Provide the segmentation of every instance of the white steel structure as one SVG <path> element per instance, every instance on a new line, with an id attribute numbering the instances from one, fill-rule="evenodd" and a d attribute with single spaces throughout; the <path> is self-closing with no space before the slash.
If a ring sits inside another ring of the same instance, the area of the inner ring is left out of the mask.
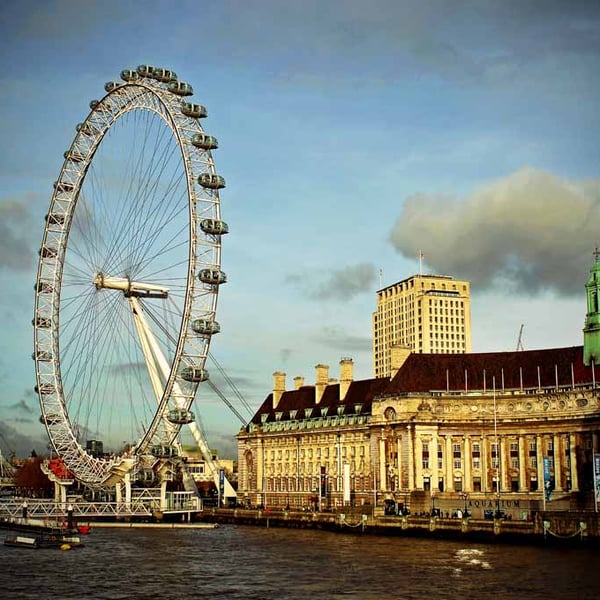
<path id="1" fill-rule="evenodd" d="M 178 461 L 180 427 L 188 424 L 217 480 L 219 474 L 191 409 L 200 382 L 209 378 L 205 368 L 211 336 L 221 330 L 215 319 L 219 286 L 227 280 L 221 268 L 221 236 L 229 231 L 221 216 L 219 191 L 226 183 L 216 171 L 211 151 L 217 148 L 217 140 L 204 132 L 199 120 L 207 115 L 204 107 L 186 100 L 194 91 L 170 70 L 144 65 L 121 73 L 122 82 L 107 82 L 104 98 L 90 102 L 91 112 L 80 125 L 64 160 L 46 218 L 35 287 L 34 357 L 41 412 L 52 446 L 76 479 L 95 489 L 134 479 L 152 479 L 158 461 Z M 235 494 L 227 483 L 225 496 Z M 105 445 L 110 453 L 96 451 Z"/>

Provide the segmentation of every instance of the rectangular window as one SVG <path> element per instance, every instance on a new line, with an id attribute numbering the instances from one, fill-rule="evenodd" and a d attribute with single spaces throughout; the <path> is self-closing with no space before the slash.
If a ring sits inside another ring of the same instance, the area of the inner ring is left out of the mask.
<path id="1" fill-rule="evenodd" d="M 491 466 L 494 470 L 495 469 L 499 468 L 498 445 L 499 444 L 493 443 L 492 442 L 491 447 Z"/>

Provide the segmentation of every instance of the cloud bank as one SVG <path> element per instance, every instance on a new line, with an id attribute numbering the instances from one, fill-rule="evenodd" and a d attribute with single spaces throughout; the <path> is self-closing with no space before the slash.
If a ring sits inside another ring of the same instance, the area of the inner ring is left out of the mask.
<path id="1" fill-rule="evenodd" d="M 507 284 L 517 293 L 532 294 L 547 290 L 563 295 L 580 295 L 593 259 L 592 252 L 600 243 L 600 180 L 570 181 L 533 168 L 524 168 L 504 178 L 490 183 L 474 191 L 469 197 L 461 199 L 429 194 L 418 194 L 406 199 L 389 238 L 396 251 L 407 257 L 415 257 L 421 250 L 425 255 L 425 263 L 432 271 L 470 280 L 475 291 Z"/>
<path id="2" fill-rule="evenodd" d="M 10 201 L 0 202 L 0 269 L 6 269 L 16 271 L 32 271 L 35 256 L 31 239 L 31 234 L 34 229 L 31 217 L 26 207 L 26 199 L 22 202 Z"/>
<path id="3" fill-rule="evenodd" d="M 304 274 L 295 274 L 287 277 L 286 282 L 293 284 L 307 297 L 316 300 L 327 300 L 348 301 L 361 294 L 372 292 L 374 288 L 376 268 L 371 264 L 365 263 L 348 266 L 339 269 L 332 269 L 327 272 L 323 270 L 323 275 L 319 280 L 315 280 L 312 272 Z"/>

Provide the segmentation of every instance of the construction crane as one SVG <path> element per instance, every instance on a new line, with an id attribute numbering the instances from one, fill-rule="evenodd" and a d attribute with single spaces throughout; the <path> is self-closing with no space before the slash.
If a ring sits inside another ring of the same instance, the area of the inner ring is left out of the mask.
<path id="1" fill-rule="evenodd" d="M 522 351 L 524 350 L 523 341 L 523 336 L 524 324 L 521 324 L 516 348 L 516 351 Z"/>

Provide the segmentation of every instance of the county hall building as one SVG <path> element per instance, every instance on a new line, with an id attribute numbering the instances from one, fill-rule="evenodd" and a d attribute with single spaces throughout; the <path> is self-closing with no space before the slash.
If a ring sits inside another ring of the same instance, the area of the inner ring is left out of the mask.
<path id="1" fill-rule="evenodd" d="M 352 358 L 341 358 L 338 379 L 331 379 L 328 365 L 315 366 L 315 384 L 306 384 L 302 377 L 296 377 L 288 390 L 285 373 L 274 372 L 273 388 L 248 425 L 238 433 L 238 498 L 249 504 L 283 508 L 332 510 L 350 506 L 385 505 L 418 513 L 434 510 L 449 513 L 467 510 L 474 517 L 486 517 L 491 509 L 502 510 L 508 518 L 525 519 L 538 510 L 595 509 L 593 455 L 599 452 L 600 414 L 600 390 L 596 381 L 600 374 L 600 263 L 597 258 L 586 286 L 588 306 L 582 346 L 513 352 L 470 353 L 470 316 L 463 311 L 468 304 L 468 288 L 450 278 L 413 277 L 415 287 L 423 283 L 419 298 L 421 322 L 431 320 L 435 337 L 435 318 L 457 317 L 453 323 L 457 352 L 427 352 L 408 343 L 391 343 L 381 364 L 390 366 L 372 379 L 354 381 Z M 419 311 L 416 294 L 412 301 L 418 336 Z M 393 287 L 387 289 L 389 297 L 401 294 L 403 289 Z M 374 317 L 374 339 L 378 341 L 377 324 Z M 436 293 L 451 291 L 454 283 L 457 294 Z M 444 282 L 446 290 L 436 287 Z"/>

